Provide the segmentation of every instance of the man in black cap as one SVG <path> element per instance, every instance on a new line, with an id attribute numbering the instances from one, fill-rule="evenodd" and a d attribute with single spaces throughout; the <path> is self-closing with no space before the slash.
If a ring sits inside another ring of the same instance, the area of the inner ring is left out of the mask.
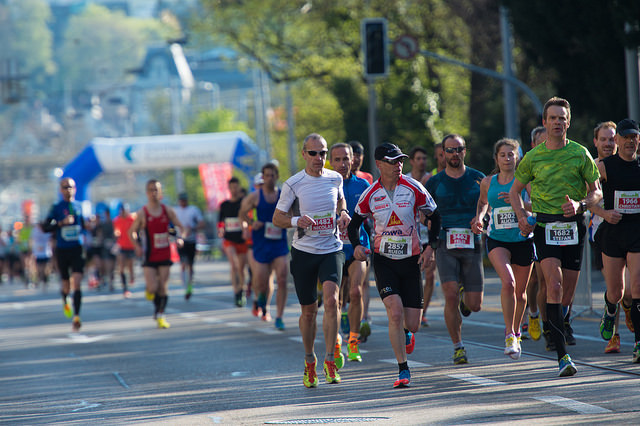
<path id="1" fill-rule="evenodd" d="M 604 209 L 598 205 L 591 206 L 592 212 L 602 217 L 605 221 L 599 226 L 595 239 L 602 249 L 603 270 L 607 287 L 605 294 L 605 307 L 600 326 L 600 333 L 604 340 L 612 339 L 616 314 L 625 290 L 624 272 L 625 266 L 629 269 L 631 279 L 629 284 L 632 296 L 631 317 L 635 335 L 632 363 L 640 363 L 640 185 L 640 163 L 637 152 L 640 145 L 640 129 L 637 122 L 631 119 L 624 119 L 618 123 L 615 138 L 618 152 L 600 161 L 597 166 L 601 176 L 604 204 Z"/>
<path id="2" fill-rule="evenodd" d="M 384 143 L 375 149 L 376 165 L 380 172 L 380 178 L 363 192 L 355 208 L 354 216 L 348 227 L 349 240 L 354 248 L 354 258 L 361 261 L 367 260 L 370 250 L 361 245 L 359 237 L 359 229 L 365 218 L 372 216 L 375 228 L 373 262 L 377 288 L 388 315 L 390 341 L 399 366 L 399 376 L 392 386 L 397 387 L 407 387 L 410 383 L 410 374 L 407 362 L 407 354 L 412 353 L 415 345 L 414 333 L 419 329 L 423 300 L 423 291 L 420 267 L 424 268 L 433 256 L 431 246 L 422 247 L 417 229 L 416 211 L 422 212 L 431 223 L 430 241 L 437 241 L 440 225 L 440 217 L 436 210 L 436 204 L 421 183 L 410 177 L 402 175 L 403 160 L 409 158 L 394 144 Z"/>
<path id="3" fill-rule="evenodd" d="M 181 261 L 183 284 L 185 287 L 185 299 L 189 300 L 193 292 L 193 276 L 194 272 L 193 268 L 196 251 L 196 240 L 197 232 L 204 229 L 205 225 L 201 211 L 195 205 L 189 205 L 187 193 L 182 192 L 178 197 L 178 206 L 174 209 L 177 216 L 184 227 L 182 238 L 184 243 L 183 246 L 178 248 Z"/>

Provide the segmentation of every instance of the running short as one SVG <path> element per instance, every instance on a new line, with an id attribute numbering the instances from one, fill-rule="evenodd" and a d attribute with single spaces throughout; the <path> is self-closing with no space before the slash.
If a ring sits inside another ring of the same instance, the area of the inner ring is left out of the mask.
<path id="1" fill-rule="evenodd" d="M 35 259 L 37 265 L 45 265 L 52 259 L 49 257 L 38 257 Z"/>
<path id="2" fill-rule="evenodd" d="M 444 240 L 440 239 L 436 244 L 437 245 L 435 253 L 436 264 L 441 283 L 454 282 L 463 284 L 466 292 L 483 292 L 484 273 L 481 244 L 476 241 L 474 249 L 448 249 Z"/>
<path id="3" fill-rule="evenodd" d="M 272 243 L 265 243 L 261 244 L 259 249 L 256 245 L 253 248 L 253 256 L 256 261 L 263 264 L 269 264 L 277 258 L 283 256 L 287 255 L 289 251 L 287 240 L 283 239 L 284 240 L 275 241 Z"/>
<path id="4" fill-rule="evenodd" d="M 155 261 L 153 262 L 149 261 L 145 261 L 142 266 L 145 267 L 155 268 L 156 269 L 163 266 L 171 266 L 173 262 L 170 260 L 163 260 L 161 261 Z"/>
<path id="5" fill-rule="evenodd" d="M 339 287 L 342 279 L 342 269 L 344 262 L 344 252 L 340 251 L 324 254 L 313 254 L 298 250 L 292 247 L 291 252 L 290 270 L 294 280 L 295 289 L 300 305 L 310 305 L 317 301 L 318 282 L 323 283 L 327 281 L 335 282 Z"/>
<path id="6" fill-rule="evenodd" d="M 348 274 L 348 270 L 351 264 L 355 261 L 357 261 L 353 256 L 345 261 L 343 268 L 343 276 L 347 276 Z M 365 262 L 368 267 L 369 264 L 369 258 L 367 258 L 367 259 Z"/>
<path id="7" fill-rule="evenodd" d="M 101 257 L 101 255 L 103 248 L 102 246 L 96 246 L 92 247 L 89 247 L 86 251 L 86 255 L 88 260 L 90 260 L 94 258 L 95 257 Z"/>
<path id="8" fill-rule="evenodd" d="M 596 243 L 600 245 L 602 252 L 608 256 L 614 258 L 626 258 L 628 253 L 636 253 L 640 252 L 640 233 L 638 229 L 638 223 L 631 223 L 627 226 L 613 225 L 607 222 L 603 222 L 599 227 L 595 237 Z"/>
<path id="9" fill-rule="evenodd" d="M 194 263 L 196 251 L 196 242 L 184 241 L 183 246 L 178 248 L 178 252 L 180 257 L 181 262 L 189 265 L 193 265 Z"/>
<path id="10" fill-rule="evenodd" d="M 536 249 L 538 260 L 541 261 L 547 258 L 555 258 L 561 260 L 561 268 L 575 271 L 579 271 L 581 267 L 586 231 L 586 226 L 582 215 L 578 215 L 571 218 L 566 218 L 561 215 L 547 215 L 537 214 L 538 223 L 534 230 L 534 242 Z M 541 224 L 556 221 L 568 222 L 573 221 L 577 222 L 578 236 L 578 245 L 567 245 L 563 246 L 546 244 L 545 229 Z"/>
<path id="11" fill-rule="evenodd" d="M 494 238 L 487 237 L 486 239 L 487 253 L 489 253 L 494 249 L 498 247 L 504 248 L 510 252 L 511 256 L 511 263 L 520 266 L 530 266 L 535 259 L 535 251 L 533 241 L 533 239 L 517 242 L 505 242 L 493 239 Z"/>
<path id="12" fill-rule="evenodd" d="M 83 249 L 81 246 L 66 248 L 56 248 L 56 256 L 58 268 L 60 275 L 63 280 L 68 280 L 70 277 L 70 269 L 72 273 L 83 273 L 84 266 Z"/>
<path id="13" fill-rule="evenodd" d="M 422 278 L 418 260 L 419 256 L 412 256 L 408 258 L 397 260 L 390 259 L 374 252 L 373 259 L 373 267 L 376 279 L 376 285 L 380 296 L 383 300 L 387 297 L 394 294 L 399 295 L 405 308 L 411 308 L 422 309 L 424 304 Z"/>
<path id="14" fill-rule="evenodd" d="M 594 240 L 595 241 L 589 241 L 591 247 L 593 267 L 598 270 L 601 271 L 603 268 L 602 251 L 599 243 Z"/>
<path id="15" fill-rule="evenodd" d="M 246 242 L 241 243 L 237 243 L 232 241 L 226 240 L 223 240 L 223 248 L 225 248 L 234 247 L 237 254 L 246 254 L 248 251 L 249 247 Z"/>
<path id="16" fill-rule="evenodd" d="M 120 253 L 124 259 L 135 259 L 135 250 L 133 249 L 120 249 Z"/>

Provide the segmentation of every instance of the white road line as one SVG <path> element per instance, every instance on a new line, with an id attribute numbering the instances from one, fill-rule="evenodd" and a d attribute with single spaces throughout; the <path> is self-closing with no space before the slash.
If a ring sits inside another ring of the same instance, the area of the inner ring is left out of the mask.
<path id="1" fill-rule="evenodd" d="M 500 324 L 489 323 L 487 322 L 464 319 L 464 323 L 469 324 L 490 328 L 499 329 L 504 330 L 504 324 L 500 325 Z M 602 339 L 586 335 L 578 334 L 574 333 L 574 337 L 584 340 L 595 342 L 602 342 Z"/>
<path id="2" fill-rule="evenodd" d="M 589 404 L 584 403 L 563 397 L 550 395 L 552 396 L 548 396 L 534 397 L 534 399 L 544 402 L 548 403 L 568 409 L 577 412 L 581 414 L 602 414 L 611 412 L 612 411 L 601 407 Z"/>
<path id="3" fill-rule="evenodd" d="M 469 382 L 475 384 L 483 386 L 492 386 L 505 385 L 505 383 L 477 376 L 472 375 L 467 373 L 461 373 L 459 374 L 453 374 L 449 375 L 449 377 Z"/>
<path id="4" fill-rule="evenodd" d="M 118 381 L 125 389 L 129 389 L 129 387 L 122 377 L 120 376 L 118 372 L 115 372 L 113 373 L 115 377 Z"/>
<path id="5" fill-rule="evenodd" d="M 202 318 L 202 321 L 206 323 L 213 324 L 218 324 L 223 322 L 224 321 L 220 319 L 215 317 L 205 317 L 207 318 Z"/>
<path id="6" fill-rule="evenodd" d="M 261 333 L 271 335 L 278 334 L 282 333 L 280 331 L 274 328 L 260 328 L 255 330 Z"/>
<path id="7" fill-rule="evenodd" d="M 194 313 L 190 312 L 181 312 L 179 315 L 180 317 L 185 318 L 194 318 L 198 317 L 198 315 Z"/>
<path id="8" fill-rule="evenodd" d="M 249 326 L 245 323 L 243 322 L 228 322 L 225 324 L 229 327 L 238 328 L 243 328 Z"/>
<path id="9" fill-rule="evenodd" d="M 416 361 L 408 360 L 408 366 L 413 368 L 414 367 L 431 367 L 432 365 L 425 363 L 418 362 Z M 395 359 L 383 359 L 378 361 L 391 364 L 397 364 L 397 360 Z"/>

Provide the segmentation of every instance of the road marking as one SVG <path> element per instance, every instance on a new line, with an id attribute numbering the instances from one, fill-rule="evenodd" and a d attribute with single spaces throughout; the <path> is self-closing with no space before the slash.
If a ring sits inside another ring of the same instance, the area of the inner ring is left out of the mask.
<path id="1" fill-rule="evenodd" d="M 548 396 L 534 397 L 534 399 L 568 409 L 577 412 L 581 414 L 599 414 L 608 413 L 612 411 L 598 406 L 597 406 L 558 396 L 552 396 Z"/>
<path id="2" fill-rule="evenodd" d="M 72 410 L 72 412 L 76 412 L 82 410 L 93 408 L 100 406 L 102 404 L 93 403 L 95 404 L 89 404 L 86 400 L 85 402 L 84 400 L 79 403 L 80 407 Z"/>
<path id="3" fill-rule="evenodd" d="M 51 339 L 52 342 L 61 343 L 59 342 L 65 343 L 69 342 L 76 343 L 91 343 L 107 339 L 112 337 L 112 334 L 105 335 L 101 335 L 90 337 L 84 334 L 70 333 L 67 338 L 57 338 Z"/>
<path id="4" fill-rule="evenodd" d="M 492 386 L 505 385 L 505 383 L 477 376 L 472 375 L 467 373 L 461 373 L 459 374 L 453 374 L 449 375 L 449 377 L 469 382 L 475 384 L 483 386 Z"/>
<path id="5" fill-rule="evenodd" d="M 202 321 L 206 323 L 213 324 L 218 324 L 224 322 L 220 319 L 215 317 L 205 317 L 207 318 L 202 318 Z"/>
<path id="6" fill-rule="evenodd" d="M 115 377 L 118 381 L 125 389 L 129 389 L 129 387 L 122 377 L 120 376 L 118 372 L 115 372 L 113 373 Z"/>
<path id="7" fill-rule="evenodd" d="M 416 361 L 408 360 L 408 366 L 411 367 L 431 367 L 432 365 L 430 364 L 418 362 Z M 391 364 L 397 364 L 397 360 L 395 359 L 383 359 L 378 361 Z"/>
<path id="8" fill-rule="evenodd" d="M 183 318 L 194 318 L 198 317 L 198 315 L 194 313 L 188 312 L 181 312 L 179 316 Z"/>
<path id="9" fill-rule="evenodd" d="M 270 335 L 279 334 L 282 332 L 274 328 L 260 328 L 256 330 L 261 333 Z"/>
<path id="10" fill-rule="evenodd" d="M 227 322 L 226 324 L 228 327 L 241 328 L 247 327 L 247 324 L 243 322 Z"/>

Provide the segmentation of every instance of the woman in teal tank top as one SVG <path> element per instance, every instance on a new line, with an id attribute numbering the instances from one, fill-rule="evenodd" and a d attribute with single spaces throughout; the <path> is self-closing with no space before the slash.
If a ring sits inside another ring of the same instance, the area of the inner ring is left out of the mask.
<path id="1" fill-rule="evenodd" d="M 501 299 L 505 328 L 505 348 L 504 353 L 514 359 L 519 359 L 521 353 L 520 338 L 520 328 L 526 304 L 526 287 L 531 273 L 534 256 L 533 240 L 532 235 L 524 236 L 520 233 L 517 218 L 510 204 L 509 193 L 514 180 L 514 176 L 519 157 L 519 143 L 511 139 L 501 139 L 494 145 L 494 157 L 496 168 L 493 174 L 483 179 L 480 186 L 480 195 L 477 206 L 477 213 L 472 222 L 472 231 L 480 235 L 484 229 L 484 216 L 489 213 L 486 244 L 489 258 L 501 280 Z M 525 207 L 530 210 L 530 203 L 525 203 Z"/>

